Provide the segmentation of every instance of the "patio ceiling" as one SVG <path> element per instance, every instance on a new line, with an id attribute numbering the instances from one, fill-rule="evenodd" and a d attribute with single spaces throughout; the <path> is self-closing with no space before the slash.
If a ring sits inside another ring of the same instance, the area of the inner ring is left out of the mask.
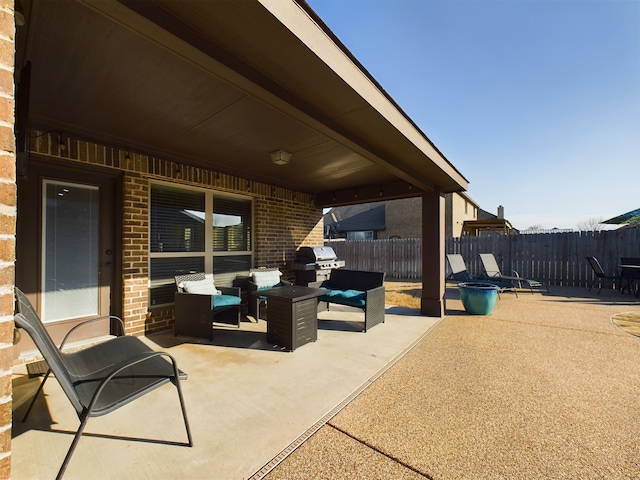
<path id="1" fill-rule="evenodd" d="M 458 172 L 338 42 L 305 3 L 246 0 L 204 2 L 200 0 L 157 0 L 153 2 L 134 0 L 21 0 L 27 19 L 26 26 L 18 28 L 16 40 L 16 70 L 30 60 L 32 67 L 30 106 L 31 126 L 216 170 L 314 195 L 318 207 L 415 196 L 424 191 L 458 192 L 467 189 L 467 180 Z M 273 165 L 269 153 L 281 149 L 293 153 L 289 165 Z"/>

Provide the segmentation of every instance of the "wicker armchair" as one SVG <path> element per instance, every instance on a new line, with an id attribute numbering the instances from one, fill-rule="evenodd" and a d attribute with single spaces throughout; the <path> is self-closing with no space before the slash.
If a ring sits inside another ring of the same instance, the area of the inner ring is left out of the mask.
<path id="1" fill-rule="evenodd" d="M 234 324 L 239 327 L 240 323 L 241 291 L 236 287 L 216 287 L 212 279 L 207 279 L 203 272 L 193 274 L 179 275 L 175 277 L 177 291 L 175 295 L 175 335 L 180 335 L 204 338 L 212 340 L 213 336 L 213 323 Z"/>

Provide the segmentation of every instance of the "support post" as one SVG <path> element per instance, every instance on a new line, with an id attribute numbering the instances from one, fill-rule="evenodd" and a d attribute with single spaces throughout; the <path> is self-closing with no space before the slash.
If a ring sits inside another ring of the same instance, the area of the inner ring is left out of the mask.
<path id="1" fill-rule="evenodd" d="M 443 317 L 445 313 L 445 303 L 444 299 L 445 289 L 445 203 L 444 194 L 437 192 L 425 192 L 422 197 L 422 281 L 421 314 L 434 317 Z"/>

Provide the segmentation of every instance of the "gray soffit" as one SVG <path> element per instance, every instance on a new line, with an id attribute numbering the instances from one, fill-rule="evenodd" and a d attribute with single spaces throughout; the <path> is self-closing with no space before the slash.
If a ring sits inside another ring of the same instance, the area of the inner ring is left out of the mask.
<path id="1" fill-rule="evenodd" d="M 467 181 L 360 66 L 304 2 L 167 0 L 151 2 L 135 0 L 22 0 L 28 24 L 18 29 L 16 39 L 16 70 L 30 60 L 32 67 L 30 106 L 31 126 L 214 170 L 315 195 L 318 207 L 415 196 L 431 191 L 458 192 L 467 189 Z M 288 165 L 272 164 L 269 153 L 281 149 L 293 154 Z"/>

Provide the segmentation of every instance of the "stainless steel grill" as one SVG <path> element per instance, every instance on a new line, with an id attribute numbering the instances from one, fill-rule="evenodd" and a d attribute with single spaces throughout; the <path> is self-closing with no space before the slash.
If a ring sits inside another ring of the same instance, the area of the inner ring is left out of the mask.
<path id="1" fill-rule="evenodd" d="M 295 261 L 292 268 L 296 271 L 296 283 L 300 285 L 308 285 L 309 282 L 323 281 L 330 277 L 331 270 L 344 267 L 345 262 L 336 258 L 336 255 L 332 247 L 300 247 L 296 253 Z"/>

